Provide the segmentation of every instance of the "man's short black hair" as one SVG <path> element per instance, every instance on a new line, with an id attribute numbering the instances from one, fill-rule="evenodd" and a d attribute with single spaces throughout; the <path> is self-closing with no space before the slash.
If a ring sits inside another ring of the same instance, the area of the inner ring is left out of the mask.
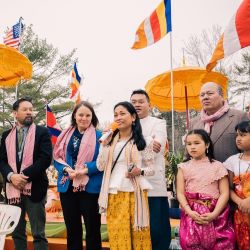
<path id="1" fill-rule="evenodd" d="M 12 107 L 14 111 L 17 111 L 21 103 L 25 101 L 30 102 L 32 105 L 32 98 L 28 97 L 23 97 L 14 102 L 13 106 Z"/>
<path id="2" fill-rule="evenodd" d="M 130 98 L 134 95 L 136 94 L 140 94 L 145 95 L 149 103 L 150 101 L 150 100 L 149 96 L 145 90 L 141 89 L 136 89 L 138 90 L 134 90 L 131 95 Z"/>

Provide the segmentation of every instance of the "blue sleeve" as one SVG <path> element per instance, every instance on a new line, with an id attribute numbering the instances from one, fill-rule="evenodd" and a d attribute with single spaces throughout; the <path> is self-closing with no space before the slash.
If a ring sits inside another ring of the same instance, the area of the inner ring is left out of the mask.
<path id="1" fill-rule="evenodd" d="M 99 138 L 101 137 L 101 133 L 100 131 L 96 131 L 96 145 L 95 152 L 94 156 L 93 161 L 84 163 L 87 165 L 88 171 L 88 175 L 90 176 L 100 172 L 97 168 L 96 162 L 99 152 L 100 143 L 99 142 Z"/>
<path id="2" fill-rule="evenodd" d="M 54 161 L 54 166 L 58 172 L 62 174 L 63 172 L 63 168 L 66 166 L 60 163 L 55 160 Z"/>

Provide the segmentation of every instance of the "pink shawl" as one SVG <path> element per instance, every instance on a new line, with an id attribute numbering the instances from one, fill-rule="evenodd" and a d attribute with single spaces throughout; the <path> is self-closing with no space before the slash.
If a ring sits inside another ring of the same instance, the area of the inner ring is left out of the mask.
<path id="1" fill-rule="evenodd" d="M 35 141 L 35 136 L 36 126 L 33 122 L 30 126 L 26 137 L 24 146 L 23 151 L 23 155 L 20 172 L 21 172 L 25 169 L 33 164 L 33 156 Z M 16 143 L 17 127 L 15 126 L 10 132 L 6 139 L 6 147 L 8 162 L 14 173 L 17 174 L 16 157 L 17 154 L 16 149 Z M 15 204 L 20 202 L 20 194 L 22 193 L 25 195 L 31 195 L 31 192 L 32 182 L 27 183 L 24 188 L 24 189 L 20 191 L 19 189 L 15 188 L 13 184 L 7 182 L 6 187 L 6 193 L 8 201 L 11 204 Z"/>
<path id="2" fill-rule="evenodd" d="M 225 100 L 223 107 L 222 107 L 215 113 L 211 115 L 207 115 L 203 108 L 201 111 L 201 115 L 200 113 L 201 119 L 204 122 L 205 126 L 204 128 L 207 133 L 210 134 L 211 128 L 216 120 L 217 120 L 229 110 L 229 106 L 227 102 Z"/>
<path id="3" fill-rule="evenodd" d="M 96 144 L 96 131 L 93 125 L 90 125 L 86 130 L 83 137 L 82 138 L 77 158 L 77 161 L 75 165 L 75 170 L 77 171 L 81 170 L 86 167 L 83 165 L 87 162 L 92 161 L 94 156 Z M 62 132 L 58 138 L 54 148 L 53 155 L 54 159 L 58 162 L 68 167 L 72 168 L 66 161 L 67 147 L 70 139 L 72 135 L 76 128 L 72 126 Z M 85 175 L 78 175 L 73 179 L 73 183 L 74 191 L 80 191 L 85 190 L 85 187 L 88 182 L 89 178 L 88 175 L 83 174 Z M 64 182 L 69 178 L 68 176 L 64 176 L 62 180 L 60 181 Z"/>

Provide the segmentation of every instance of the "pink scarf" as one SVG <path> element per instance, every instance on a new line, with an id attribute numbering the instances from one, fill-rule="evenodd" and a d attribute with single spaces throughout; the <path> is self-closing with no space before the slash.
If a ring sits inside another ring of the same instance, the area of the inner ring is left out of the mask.
<path id="1" fill-rule="evenodd" d="M 204 128 L 207 133 L 210 134 L 211 128 L 214 124 L 214 121 L 218 120 L 218 119 L 226 113 L 228 112 L 229 108 L 229 106 L 227 102 L 225 101 L 223 106 L 215 113 L 211 115 L 207 115 L 203 108 L 201 111 L 201 115 L 200 113 L 201 119 L 204 122 L 205 126 Z"/>
<path id="2" fill-rule="evenodd" d="M 96 144 L 96 131 L 93 125 L 90 125 L 85 131 L 81 141 L 76 163 L 75 166 L 75 170 L 77 171 L 81 170 L 86 167 L 84 166 L 85 162 L 87 162 L 92 161 L 94 156 Z M 72 135 L 76 128 L 72 126 L 62 132 L 58 138 L 54 148 L 53 155 L 54 159 L 58 162 L 62 164 L 71 168 L 66 161 L 67 147 L 70 139 Z M 75 192 L 85 190 L 85 187 L 88 182 L 89 178 L 89 176 L 84 174 L 85 175 L 76 175 L 78 176 L 73 179 L 73 187 Z M 63 183 L 67 181 L 69 177 L 64 175 L 61 181 Z"/>
<path id="3" fill-rule="evenodd" d="M 29 128 L 27 134 L 23 150 L 23 155 L 20 172 L 21 172 L 25 169 L 33 164 L 33 156 L 35 141 L 35 136 L 36 126 L 33 122 Z M 15 126 L 10 132 L 6 139 L 6 147 L 8 162 L 13 171 L 13 173 L 17 174 L 16 157 L 17 153 L 16 152 L 16 145 L 17 127 Z M 24 188 L 23 190 L 18 190 L 20 189 L 15 188 L 13 184 L 7 182 L 6 185 L 6 193 L 8 201 L 8 203 L 13 204 L 20 203 L 20 196 L 21 192 L 22 194 L 30 196 L 31 192 L 32 182 L 27 183 Z"/>

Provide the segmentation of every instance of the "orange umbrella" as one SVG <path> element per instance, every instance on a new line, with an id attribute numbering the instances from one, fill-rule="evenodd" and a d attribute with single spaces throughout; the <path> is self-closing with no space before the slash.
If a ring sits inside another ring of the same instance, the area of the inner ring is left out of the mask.
<path id="1" fill-rule="evenodd" d="M 6 87 L 4 88 L 12 87 L 16 86 L 21 79 L 30 79 L 32 76 L 32 65 L 28 58 L 26 57 L 17 50 L 15 49 L 2 44 L 0 44 L 0 87 Z"/>
<path id="2" fill-rule="evenodd" d="M 186 99 L 188 100 L 188 107 L 192 109 L 199 110 L 201 109 L 201 106 L 199 98 L 200 89 L 203 84 L 210 81 L 219 84 L 222 88 L 225 96 L 227 91 L 227 84 L 228 80 L 227 77 L 217 72 L 207 72 L 206 69 L 201 68 L 197 67 L 181 67 L 173 70 L 174 92 L 174 111 L 184 112 L 187 108 Z M 155 77 L 147 82 L 145 88 L 150 97 L 151 102 L 152 106 L 156 107 L 161 111 L 169 111 L 172 109 L 171 104 L 171 76 L 170 71 L 168 71 Z M 186 95 L 185 92 L 185 86 L 186 88 Z"/>
<path id="3" fill-rule="evenodd" d="M 172 110 L 182 112 L 186 111 L 187 115 L 187 127 L 189 126 L 188 117 L 188 110 L 189 108 L 197 110 L 201 110 L 201 106 L 199 98 L 200 89 L 203 84 L 207 82 L 214 82 L 218 84 L 222 87 L 224 95 L 226 95 L 227 89 L 227 84 L 228 80 L 227 77 L 217 72 L 209 72 L 205 70 L 207 69 L 196 67 L 181 67 L 173 70 L 174 92 L 174 106 Z M 172 72 L 168 71 L 155 77 L 147 82 L 145 88 L 150 98 L 152 106 L 156 107 L 161 111 L 172 111 L 171 98 L 171 73 Z"/>

